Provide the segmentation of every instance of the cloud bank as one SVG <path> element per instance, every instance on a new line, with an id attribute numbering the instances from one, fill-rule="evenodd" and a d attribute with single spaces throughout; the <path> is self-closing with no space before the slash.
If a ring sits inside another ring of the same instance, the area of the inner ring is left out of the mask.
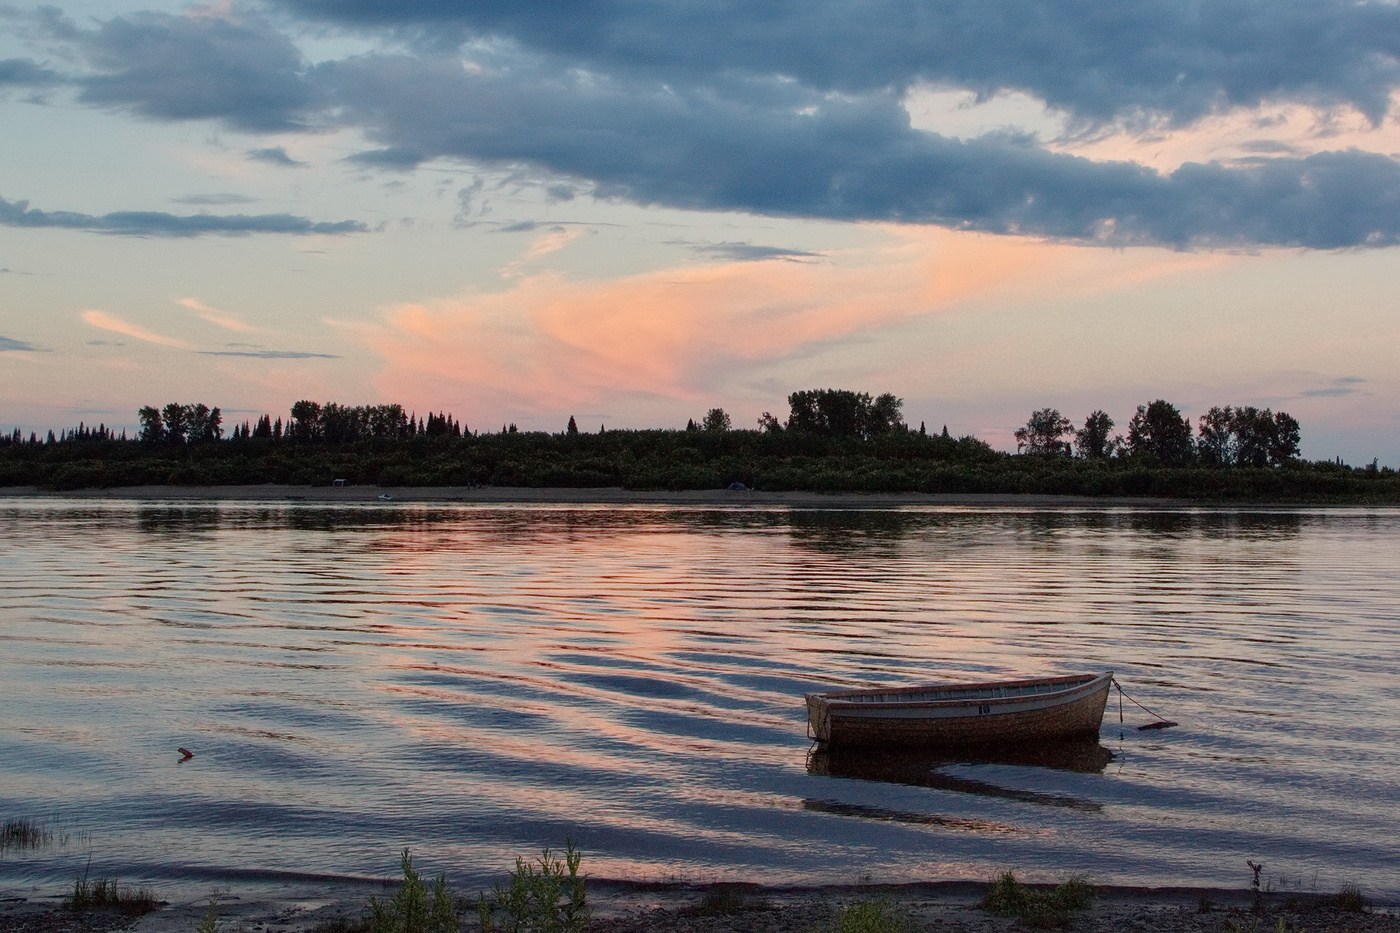
<path id="1" fill-rule="evenodd" d="M 1096 0 L 818 0 L 753 4 L 706 0 L 636 3 L 610 0 L 277 0 L 282 8 L 321 21 L 362 28 L 417 28 L 425 46 L 454 40 L 502 39 L 589 72 L 650 77 L 672 85 L 697 85 L 729 76 L 783 76 L 815 91 L 858 95 L 925 82 L 986 93 L 1021 91 L 1087 121 L 1160 115 L 1180 124 L 1225 107 L 1250 106 L 1279 97 L 1354 106 L 1376 119 L 1387 112 L 1400 72 L 1400 9 L 1391 3 L 1344 0 L 1202 0 L 1192 3 L 1151 0 L 1106 4 Z"/>
<path id="2" fill-rule="evenodd" d="M 1269 245 L 1327 249 L 1400 243 L 1400 164 L 1389 155 L 1348 148 L 1303 155 L 1262 142 L 1246 160 L 1186 163 L 1166 173 L 1132 161 L 1097 160 L 1055 151 L 1028 134 L 992 133 L 968 140 L 912 127 L 903 100 L 912 87 L 933 85 L 988 95 L 1016 91 L 1063 112 L 1080 128 L 1182 127 L 1214 115 L 1283 102 L 1314 108 L 1354 108 L 1376 124 L 1388 118 L 1400 79 L 1400 4 L 1346 0 L 1143 0 L 1125 5 L 1086 0 L 840 0 L 748 5 L 705 0 L 518 2 L 475 0 L 276 0 L 281 12 L 366 37 L 377 50 L 312 63 L 286 28 L 256 14 L 180 16 L 151 12 L 115 17 L 87 30 L 50 18 L 50 38 L 70 43 L 88 70 L 69 77 L 84 102 L 162 120 L 213 120 L 249 132 L 307 132 L 353 127 L 375 145 L 345 160 L 365 170 L 410 171 L 430 159 L 512 167 L 605 199 L 676 208 L 830 220 L 896 222 L 1117 245 L 1155 244 L 1179 248 Z M 290 232 L 353 232 L 360 228 L 277 216 L 204 220 L 226 234 L 242 223 Z M 176 236 L 200 220 L 156 215 L 120 222 L 109 215 L 102 223 Z M 251 149 L 249 157 L 283 165 L 284 148 Z"/>

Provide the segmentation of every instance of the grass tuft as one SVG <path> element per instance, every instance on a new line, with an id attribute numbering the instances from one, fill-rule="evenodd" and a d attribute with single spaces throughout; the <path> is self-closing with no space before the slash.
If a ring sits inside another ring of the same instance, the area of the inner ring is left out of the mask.
<path id="1" fill-rule="evenodd" d="M 40 848 L 48 844 L 53 839 L 53 833 L 34 820 L 21 818 L 6 820 L 0 827 L 0 856 L 9 850 L 21 851 Z"/>
<path id="2" fill-rule="evenodd" d="M 910 926 L 909 919 L 906 913 L 898 909 L 886 898 L 857 902 L 841 908 L 836 921 L 836 933 L 906 933 Z"/>
<path id="3" fill-rule="evenodd" d="M 75 881 L 72 893 L 66 900 L 66 905 L 70 910 L 79 911 L 106 909 L 133 916 L 145 914 L 155 910 L 159 903 L 148 887 L 121 886 L 115 878 L 100 878 L 92 881 L 86 872 Z"/>
<path id="4" fill-rule="evenodd" d="M 1367 911 L 1370 906 L 1369 900 L 1363 896 L 1359 887 L 1354 884 L 1349 884 L 1342 887 L 1340 891 L 1328 899 L 1328 905 L 1336 909 L 1349 912 L 1360 913 Z"/>
<path id="5" fill-rule="evenodd" d="M 322 922 L 313 928 L 312 933 L 368 933 L 368 920 L 362 919 L 354 920 L 343 917 L 336 917 Z"/>
<path id="6" fill-rule="evenodd" d="M 693 909 L 694 913 L 702 915 L 719 915 L 753 911 L 772 910 L 772 904 L 764 897 L 753 890 L 751 885 L 741 884 L 714 884 L 705 890 Z"/>
<path id="7" fill-rule="evenodd" d="M 1002 915 L 1015 917 L 1026 926 L 1038 929 L 1054 929 L 1068 927 L 1074 914 L 1091 906 L 1094 898 L 1094 890 L 1082 876 L 1072 876 L 1069 880 L 1048 892 L 1035 890 L 1023 884 L 1008 870 L 991 882 L 981 905 L 985 910 Z"/>

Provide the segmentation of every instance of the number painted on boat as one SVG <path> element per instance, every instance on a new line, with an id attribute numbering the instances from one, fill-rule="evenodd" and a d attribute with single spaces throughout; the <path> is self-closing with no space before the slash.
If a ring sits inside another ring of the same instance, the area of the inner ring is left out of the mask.
<path id="1" fill-rule="evenodd" d="M 978 715 L 985 715 L 990 713 L 992 708 L 990 704 L 980 704 L 978 707 Z"/>

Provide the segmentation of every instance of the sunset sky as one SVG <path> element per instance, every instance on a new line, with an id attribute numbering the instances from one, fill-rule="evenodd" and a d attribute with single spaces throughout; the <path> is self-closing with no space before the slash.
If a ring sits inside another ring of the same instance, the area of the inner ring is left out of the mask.
<path id="1" fill-rule="evenodd" d="M 571 414 L 582 427 L 678 427 L 720 405 L 743 427 L 799 389 L 837 387 L 902 396 L 907 419 L 1014 449 L 1011 433 L 1037 408 L 1056 407 L 1078 423 L 1101 407 L 1125 430 L 1135 406 L 1163 397 L 1194 417 L 1216 404 L 1285 409 L 1302 423 L 1304 456 L 1400 465 L 1400 4 L 1345 0 L 552 0 L 273 0 L 189 5 L 151 0 L 60 0 L 56 6 L 0 5 L 0 429 L 135 424 L 137 407 L 174 401 L 221 405 L 228 424 L 307 399 L 450 411 L 472 428 L 561 430 Z"/>

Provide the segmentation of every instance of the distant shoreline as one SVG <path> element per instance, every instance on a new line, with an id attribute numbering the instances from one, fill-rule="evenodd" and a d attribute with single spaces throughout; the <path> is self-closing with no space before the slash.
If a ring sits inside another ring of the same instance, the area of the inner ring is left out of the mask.
<path id="1" fill-rule="evenodd" d="M 347 487 L 267 485 L 193 486 L 156 485 L 52 491 L 31 487 L 0 487 L 0 498 L 39 498 L 139 500 L 352 503 L 378 503 L 383 494 L 402 504 L 430 503 L 701 506 L 818 509 L 886 509 L 906 506 L 992 508 L 1191 508 L 1202 504 L 1193 500 L 1147 497 L 1100 497 L 1021 494 L 836 493 L 709 490 L 660 491 L 623 489 L 619 487 L 547 488 L 476 486 L 408 487 L 351 486 Z M 1239 507 L 1256 508 L 1269 505 L 1253 502 Z"/>

